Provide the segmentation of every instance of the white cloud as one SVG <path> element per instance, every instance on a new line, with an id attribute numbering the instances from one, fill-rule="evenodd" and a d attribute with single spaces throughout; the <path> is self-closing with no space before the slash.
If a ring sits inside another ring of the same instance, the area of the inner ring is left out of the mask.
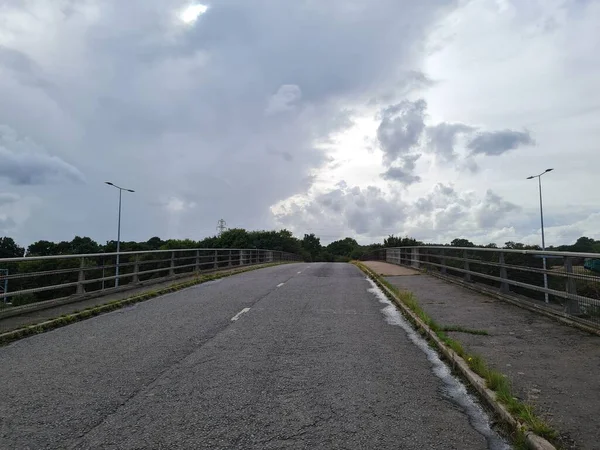
<path id="1" fill-rule="evenodd" d="M 335 188 L 327 191 L 316 192 L 281 203 L 274 210 L 280 224 L 300 233 L 319 231 L 330 238 L 325 241 L 334 240 L 346 234 L 357 236 L 364 244 L 383 238 L 390 234 L 407 235 L 430 242 L 443 243 L 460 236 L 473 236 L 482 243 L 488 243 L 486 235 L 490 236 L 498 228 L 503 229 L 509 226 L 520 212 L 520 208 L 502 198 L 490 190 L 481 195 L 473 191 L 459 192 L 451 185 L 437 184 L 424 196 L 412 201 L 406 200 L 396 191 L 386 191 L 370 186 L 366 188 L 350 187 L 344 183 Z"/>
<path id="2" fill-rule="evenodd" d="M 208 8 L 206 5 L 200 4 L 191 4 L 182 10 L 179 16 L 182 21 L 187 24 L 193 23 L 197 20 L 199 16 L 207 12 Z"/>
<path id="3" fill-rule="evenodd" d="M 166 210 L 170 213 L 180 213 L 192 209 L 196 207 L 196 203 L 192 201 L 188 201 L 175 197 L 171 197 L 165 202 L 165 206 Z"/>

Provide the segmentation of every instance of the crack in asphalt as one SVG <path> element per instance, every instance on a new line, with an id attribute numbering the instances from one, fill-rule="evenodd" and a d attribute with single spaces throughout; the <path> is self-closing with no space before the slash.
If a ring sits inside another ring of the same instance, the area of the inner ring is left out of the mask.
<path id="1" fill-rule="evenodd" d="M 169 372 L 175 369 L 191 356 L 217 337 L 229 327 L 234 326 L 235 322 L 232 323 L 231 320 L 226 320 L 223 327 L 219 329 L 214 333 L 205 339 L 190 351 L 180 358 L 167 366 L 154 377 L 147 382 L 143 384 L 137 389 L 133 390 L 128 396 L 87 430 L 79 435 L 68 447 L 71 449 L 78 448 L 87 436 L 103 425 L 108 420 L 115 415 L 132 400 L 143 392 L 151 387 L 161 378 Z M 248 310 L 275 292 L 278 288 L 274 287 L 265 294 L 257 298 L 251 305 Z M 286 282 L 293 278 L 296 275 L 292 275 Z"/>

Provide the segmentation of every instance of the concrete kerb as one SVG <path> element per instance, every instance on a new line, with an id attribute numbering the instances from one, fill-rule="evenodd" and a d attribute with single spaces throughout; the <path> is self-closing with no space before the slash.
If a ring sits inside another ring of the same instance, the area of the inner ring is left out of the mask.
<path id="1" fill-rule="evenodd" d="M 154 291 L 147 292 L 131 297 L 99 305 L 74 313 L 65 315 L 21 328 L 0 334 L 0 346 L 6 345 L 15 341 L 37 334 L 39 334 L 77 322 L 81 321 L 137 303 L 142 302 L 163 295 L 181 290 L 216 279 L 223 278 L 233 275 L 288 263 L 284 262 L 282 263 L 275 263 L 247 266 L 243 268 L 217 272 L 212 274 L 206 273 L 199 273 L 195 279 L 182 283 L 173 285 Z"/>
<path id="2" fill-rule="evenodd" d="M 556 450 L 556 447 L 545 439 L 528 430 L 526 426 L 515 418 L 497 399 L 495 392 L 487 388 L 485 380 L 471 370 L 466 361 L 444 343 L 440 339 L 432 329 L 428 326 L 393 293 L 388 287 L 381 283 L 379 277 L 368 268 L 360 263 L 356 265 L 376 283 L 379 288 L 391 299 L 402 312 L 407 317 L 422 330 L 444 356 L 448 360 L 452 362 L 453 368 L 458 370 L 461 374 L 471 385 L 492 409 L 502 420 L 506 424 L 512 429 L 519 432 L 523 432 L 528 445 L 535 450 Z"/>

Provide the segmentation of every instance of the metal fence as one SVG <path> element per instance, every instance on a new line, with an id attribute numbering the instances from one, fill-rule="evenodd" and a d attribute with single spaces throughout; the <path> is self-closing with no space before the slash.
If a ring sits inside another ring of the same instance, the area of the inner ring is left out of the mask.
<path id="1" fill-rule="evenodd" d="M 501 294 L 518 296 L 520 299 L 553 309 L 579 321 L 595 327 L 600 327 L 600 274 L 585 267 L 591 267 L 590 260 L 600 260 L 600 254 L 590 253 L 561 252 L 525 250 L 439 246 L 419 246 L 381 249 L 365 259 L 375 259 L 426 270 L 442 276 L 450 277 L 470 283 L 476 283 Z M 545 257 L 547 266 L 545 271 L 543 262 Z"/>
<path id="2" fill-rule="evenodd" d="M 196 272 L 205 272 L 251 265 L 277 262 L 300 261 L 300 257 L 286 252 L 257 249 L 180 249 L 118 253 L 120 260 L 117 267 L 117 253 L 107 253 L 37 257 L 7 258 L 0 259 L 0 306 L 16 306 L 78 295 L 115 288 L 116 286 L 135 285 L 145 282 L 159 281 Z"/>

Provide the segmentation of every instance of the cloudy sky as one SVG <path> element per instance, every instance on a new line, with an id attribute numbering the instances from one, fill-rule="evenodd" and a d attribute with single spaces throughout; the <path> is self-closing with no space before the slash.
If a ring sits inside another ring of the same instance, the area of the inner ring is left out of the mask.
<path id="1" fill-rule="evenodd" d="M 199 239 L 214 234 L 218 219 L 224 218 L 230 226 L 250 229 L 286 227 L 300 236 L 314 231 L 325 242 L 351 235 L 366 244 L 393 233 L 441 243 L 460 236 L 481 243 L 509 241 L 539 243 L 539 204 L 537 182 L 525 178 L 555 167 L 543 179 L 548 244 L 570 243 L 582 235 L 600 239 L 599 179 L 600 145 L 600 2 L 591 0 L 295 0 L 207 0 L 203 3 L 173 0 L 0 0 L 0 235 L 12 236 L 25 246 L 38 239 L 61 240 L 84 234 L 102 242 L 116 237 L 118 191 L 102 183 L 108 180 L 137 191 L 124 194 L 122 233 L 124 240 L 145 240 L 153 236 Z"/>

